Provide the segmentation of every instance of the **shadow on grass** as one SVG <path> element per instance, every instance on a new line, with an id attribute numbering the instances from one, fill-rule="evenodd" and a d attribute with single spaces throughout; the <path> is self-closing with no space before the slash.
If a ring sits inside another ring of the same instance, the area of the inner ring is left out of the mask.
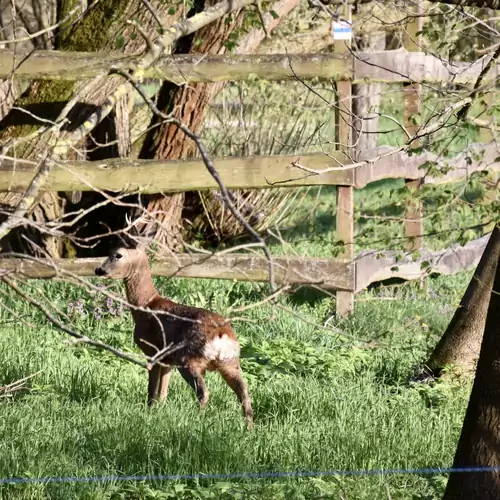
<path id="1" fill-rule="evenodd" d="M 333 213 L 324 213 L 318 214 L 313 217 L 299 221 L 294 225 L 287 226 L 282 229 L 281 233 L 285 240 L 289 241 L 296 237 L 305 236 L 314 236 L 325 235 L 336 231 L 336 215 Z"/>
<path id="2" fill-rule="evenodd" d="M 302 305 L 306 304 L 312 306 L 328 298 L 333 299 L 330 294 L 317 288 L 310 287 L 306 286 L 303 286 L 298 289 L 290 293 L 288 297 L 289 302 L 293 305 Z"/>

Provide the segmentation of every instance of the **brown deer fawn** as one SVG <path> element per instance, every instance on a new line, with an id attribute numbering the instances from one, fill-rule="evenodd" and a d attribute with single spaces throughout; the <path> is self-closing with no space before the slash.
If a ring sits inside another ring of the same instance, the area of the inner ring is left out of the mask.
<path id="1" fill-rule="evenodd" d="M 219 372 L 224 380 L 239 398 L 249 428 L 253 428 L 253 413 L 247 387 L 243 378 L 239 362 L 240 346 L 235 333 L 228 321 L 220 315 L 204 309 L 179 304 L 160 296 L 153 283 L 147 255 L 144 247 L 129 248 L 125 246 L 114 250 L 100 267 L 95 268 L 96 275 L 111 278 L 124 279 L 128 304 L 148 311 L 131 308 L 135 325 L 134 340 L 143 353 L 158 362 L 149 370 L 148 395 L 148 404 L 163 400 L 166 396 L 173 366 L 177 367 L 181 375 L 195 392 L 201 408 L 206 405 L 209 395 L 204 379 L 206 370 Z"/>

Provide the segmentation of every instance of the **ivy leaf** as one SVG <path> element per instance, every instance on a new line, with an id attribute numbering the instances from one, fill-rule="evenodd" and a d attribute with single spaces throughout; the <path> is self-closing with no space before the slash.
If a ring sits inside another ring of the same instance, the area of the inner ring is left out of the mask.
<path id="1" fill-rule="evenodd" d="M 116 38 L 115 43 L 115 49 L 118 50 L 122 49 L 124 47 L 125 41 L 125 37 L 122 35 L 120 35 Z"/>

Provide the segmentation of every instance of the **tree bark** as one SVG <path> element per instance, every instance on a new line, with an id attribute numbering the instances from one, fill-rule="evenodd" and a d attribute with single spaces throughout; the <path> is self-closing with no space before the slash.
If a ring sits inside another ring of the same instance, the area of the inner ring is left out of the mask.
<path id="1" fill-rule="evenodd" d="M 209 104 L 224 83 L 200 83 L 178 87 L 170 82 L 163 82 L 160 92 L 158 106 L 163 112 L 170 113 L 195 133 L 200 131 Z M 155 232 L 155 241 L 161 246 L 171 250 L 178 250 L 182 245 L 182 213 L 185 196 L 184 192 L 171 195 L 156 194 L 147 196 L 147 209 L 157 224 Z M 196 145 L 173 123 L 162 123 L 158 117 L 154 117 L 150 126 L 151 132 L 145 142 L 140 155 L 140 159 L 178 159 L 191 157 L 196 154 Z M 195 36 L 188 37 L 178 46 L 176 53 L 222 54 L 227 51 L 225 44 L 230 33 L 241 25 L 242 18 L 239 13 L 232 13 L 198 31 Z M 191 14 L 193 15 L 210 5 L 198 5 Z"/>
<path id="2" fill-rule="evenodd" d="M 468 374 L 474 371 L 482 342 L 489 302 L 497 265 L 500 255 L 500 231 L 498 225 L 493 231 L 480 261 L 464 295 L 448 327 L 427 362 L 427 365 L 437 377 L 446 365 L 453 365 L 459 373 Z"/>
<path id="3" fill-rule="evenodd" d="M 223 81 L 215 83 L 200 83 L 187 85 L 180 88 L 169 82 L 163 83 L 159 98 L 159 108 L 168 113 L 172 112 L 175 117 L 195 133 L 200 133 L 209 106 L 213 99 L 228 82 Z M 147 209 L 158 222 L 155 239 L 158 244 L 170 250 L 176 250 L 182 247 L 183 235 L 182 215 L 185 204 L 185 193 L 171 195 L 149 195 L 147 202 Z M 195 143 L 190 139 L 174 124 L 166 123 L 157 128 L 158 119 L 154 118 L 151 126 L 152 132 L 145 142 L 140 157 L 144 159 L 179 159 L 197 156 L 198 152 Z M 177 53 L 189 53 L 222 54 L 227 52 L 226 43 L 229 39 L 229 35 L 242 25 L 243 16 L 237 13 L 233 13 L 204 28 L 196 34 L 196 40 L 202 40 L 201 44 L 194 44 L 195 39 L 187 40 Z M 239 43 L 235 53 L 253 53 L 265 37 L 264 29 L 252 29 Z M 290 10 L 297 4 L 297 0 L 282 0 L 272 7 L 279 17 L 267 16 L 266 25 L 268 30 L 273 29 Z"/>
<path id="4" fill-rule="evenodd" d="M 140 1 L 119 0 L 112 2 L 89 2 L 89 7 L 78 24 L 72 27 L 64 26 L 57 38 L 57 48 L 61 50 L 94 51 L 116 50 L 117 37 L 123 36 L 122 52 L 127 53 L 135 53 L 143 47 L 144 41 L 139 37 L 130 36 L 133 29 L 125 24 L 125 20 L 135 17 L 146 32 L 154 33 L 157 27 L 156 21 Z M 17 105 L 23 107 L 37 106 L 37 110 L 43 108 L 43 103 L 49 109 L 66 102 L 79 92 L 78 104 L 69 116 L 70 124 L 60 132 L 63 137 L 83 122 L 94 107 L 102 104 L 108 94 L 123 81 L 120 77 L 108 79 L 81 92 L 88 81 L 33 81 L 27 96 L 18 100 Z M 55 258 L 60 257 L 64 248 L 62 239 L 44 234 L 31 228 L 19 227 L 8 235 L 2 243 L 2 247 L 17 251 L 26 251 L 37 254 L 37 246 L 42 248 Z M 93 159 L 104 158 L 117 155 L 117 147 L 96 146 L 95 142 L 109 142 L 109 140 L 120 139 L 118 132 L 122 129 L 123 119 L 115 124 L 113 115 L 101 124 L 91 136 L 95 137 L 95 141 L 90 137 L 67 152 L 67 158 L 88 158 L 87 150 L 91 147 Z M 55 192 L 40 194 L 32 211 L 29 215 L 37 224 L 42 225 L 48 220 L 58 219 L 63 216 L 65 200 Z M 47 149 L 50 139 L 49 134 L 44 134 L 20 144 L 9 154 L 29 159 L 35 159 Z M 17 139 L 37 130 L 41 123 L 36 123 L 28 126 L 8 126 L 0 132 L 0 143 L 5 144 L 11 139 Z M 175 21 L 180 14 L 168 15 L 169 6 L 164 2 L 156 1 L 152 3 L 166 28 Z M 16 193 L 0 193 L 0 205 L 15 206 L 21 196 Z M 74 4 L 73 0 L 67 0 L 60 5 L 62 16 L 69 11 Z M 86 208 L 96 197 L 90 193 L 84 204 Z M 27 245 L 26 238 L 34 242 L 34 246 Z M 41 118 L 50 119 L 54 117 L 41 114 Z M 67 198 L 77 201 L 73 194 Z M 103 136 L 108 139 L 99 141 Z M 94 213 L 93 217 L 101 215 Z"/>
<path id="5" fill-rule="evenodd" d="M 496 271 L 489 304 L 477 371 L 453 465 L 454 468 L 467 467 L 500 467 L 500 436 L 498 430 L 500 426 L 500 267 L 497 255 Z M 444 500 L 496 500 L 500 498 L 500 471 L 490 472 L 451 473 L 443 499 Z"/>

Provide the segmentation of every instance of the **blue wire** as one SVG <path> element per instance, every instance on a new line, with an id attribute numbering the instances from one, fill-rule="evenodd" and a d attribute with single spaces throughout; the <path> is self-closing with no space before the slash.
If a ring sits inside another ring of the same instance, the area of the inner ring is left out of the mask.
<path id="1" fill-rule="evenodd" d="M 82 483 L 124 481 L 165 481 L 211 479 L 225 480 L 240 479 L 288 478 L 299 477 L 344 476 L 369 476 L 419 474 L 428 475 L 456 473 L 489 472 L 500 472 L 500 466 L 483 466 L 485 467 L 436 468 L 390 469 L 333 470 L 329 471 L 252 472 L 231 473 L 187 474 L 161 475 L 127 475 L 119 476 L 115 475 L 83 477 L 51 477 L 31 478 L 13 477 L 0 479 L 0 485 L 7 484 L 62 483 Z"/>

